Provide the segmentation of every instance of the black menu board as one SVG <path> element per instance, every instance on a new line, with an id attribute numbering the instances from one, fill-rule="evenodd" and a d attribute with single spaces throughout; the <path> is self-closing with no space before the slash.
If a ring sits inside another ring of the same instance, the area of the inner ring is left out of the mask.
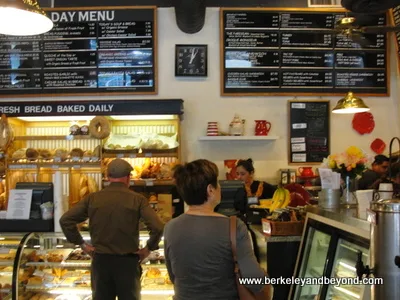
<path id="1" fill-rule="evenodd" d="M 289 163 L 320 163 L 330 154 L 330 106 L 329 101 L 319 100 L 321 101 L 300 101 L 294 100 L 289 102 L 289 132 L 290 136 L 289 143 Z"/>
<path id="2" fill-rule="evenodd" d="M 0 35 L 0 95 L 20 95 L 39 94 L 45 96 L 57 94 L 92 94 L 108 93 L 153 94 L 157 93 L 156 42 L 156 7 L 97 7 L 93 8 L 49 9 L 46 13 L 54 23 L 53 29 L 47 33 L 35 36 L 10 36 Z"/>
<path id="3" fill-rule="evenodd" d="M 277 10 L 266 8 L 222 8 L 220 13 L 221 29 L 221 94 L 229 96 L 259 95 L 344 95 L 350 90 L 360 95 L 388 96 L 389 86 L 387 39 L 386 34 L 366 34 L 360 37 L 361 42 L 334 30 L 337 22 L 347 14 L 342 10 L 331 10 L 319 11 L 305 9 Z M 386 14 L 377 14 L 370 18 L 370 25 L 386 25 Z"/>

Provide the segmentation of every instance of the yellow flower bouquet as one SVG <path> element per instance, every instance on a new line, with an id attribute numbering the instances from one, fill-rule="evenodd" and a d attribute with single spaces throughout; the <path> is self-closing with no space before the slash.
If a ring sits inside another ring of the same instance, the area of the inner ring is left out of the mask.
<path id="1" fill-rule="evenodd" d="M 337 154 L 332 154 L 323 160 L 323 166 L 331 169 L 335 172 L 340 173 L 343 179 L 347 177 L 354 178 L 363 173 L 365 169 L 369 168 L 370 160 L 366 154 L 359 148 L 355 146 L 351 146 L 345 150 L 347 151 Z"/>

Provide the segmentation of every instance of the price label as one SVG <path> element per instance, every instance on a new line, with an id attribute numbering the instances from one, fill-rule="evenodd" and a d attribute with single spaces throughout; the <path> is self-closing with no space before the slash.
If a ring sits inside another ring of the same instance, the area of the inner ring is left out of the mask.
<path id="1" fill-rule="evenodd" d="M 117 154 L 116 157 L 119 158 L 123 158 L 124 156 L 124 154 L 120 153 L 121 154 Z"/>
<path id="2" fill-rule="evenodd" d="M 150 181 L 146 180 L 146 182 L 145 180 L 146 186 L 154 186 L 154 181 Z"/>
<path id="3" fill-rule="evenodd" d="M 59 169 L 59 165 L 52 165 L 52 167 L 50 168 L 55 169 Z"/>
<path id="4" fill-rule="evenodd" d="M 302 103 L 292 103 L 292 108 L 297 109 L 304 109 L 306 108 L 306 104 Z"/>
<path id="5" fill-rule="evenodd" d="M 145 157 L 152 157 L 152 153 L 145 153 Z"/>
<path id="6" fill-rule="evenodd" d="M 5 248 L 0 248 L 0 254 L 8 254 L 9 253 L 9 249 Z"/>
<path id="7" fill-rule="evenodd" d="M 132 158 L 136 158 L 137 157 L 136 154 L 130 154 L 129 157 Z"/>
<path id="8" fill-rule="evenodd" d="M 78 169 L 82 168 L 81 167 L 80 165 L 74 165 L 73 168 Z"/>

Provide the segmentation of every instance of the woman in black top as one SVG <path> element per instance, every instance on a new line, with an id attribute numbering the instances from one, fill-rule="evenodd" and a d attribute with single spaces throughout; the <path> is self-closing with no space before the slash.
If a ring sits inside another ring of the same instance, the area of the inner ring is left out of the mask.
<path id="1" fill-rule="evenodd" d="M 253 164 L 252 158 L 245 160 L 239 160 L 236 167 L 236 171 L 237 179 L 244 181 L 247 194 L 248 197 L 256 197 L 259 199 L 268 199 L 272 198 L 274 193 L 276 189 L 275 187 L 265 182 L 261 181 L 254 180 L 254 174 L 255 170 Z"/>

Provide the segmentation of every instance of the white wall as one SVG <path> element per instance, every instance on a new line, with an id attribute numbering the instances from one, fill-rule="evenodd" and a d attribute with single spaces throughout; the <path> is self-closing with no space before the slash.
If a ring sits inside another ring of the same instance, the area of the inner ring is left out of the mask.
<path id="1" fill-rule="evenodd" d="M 278 168 L 288 167 L 288 137 L 287 102 L 294 97 L 220 97 L 219 23 L 219 8 L 207 8 L 205 26 L 199 33 L 192 35 L 181 32 L 176 25 L 174 10 L 170 8 L 160 8 L 158 12 L 158 76 L 159 92 L 157 96 L 81 97 L 58 98 L 63 100 L 92 99 L 102 100 L 119 99 L 133 99 L 180 98 L 184 100 L 184 119 L 182 123 L 183 151 L 183 160 L 191 160 L 199 158 L 207 158 L 217 163 L 223 178 L 223 160 L 233 158 L 254 158 L 257 177 L 271 181 L 277 181 Z M 384 140 L 388 146 L 391 138 L 399 135 L 399 115 L 397 75 L 397 62 L 393 45 L 391 64 L 391 97 L 363 97 L 375 118 L 376 127 L 372 133 L 362 136 L 352 129 L 351 123 L 353 115 L 331 115 L 331 153 L 344 151 L 347 146 L 356 145 L 373 154 L 369 147 L 370 143 L 378 137 Z M 272 123 L 270 134 L 280 136 L 279 140 L 258 142 L 199 142 L 197 137 L 205 135 L 208 121 L 218 121 L 222 130 L 228 131 L 228 125 L 235 113 L 239 113 L 241 117 L 247 120 L 246 129 L 247 134 L 253 134 L 254 128 L 254 119 L 266 119 Z M 208 44 L 209 54 L 208 77 L 203 79 L 174 78 L 174 58 L 175 44 L 186 44 Z M 339 97 L 321 97 L 331 100 L 331 108 L 335 105 Z M 41 99 L 18 99 L 23 101 L 46 100 L 51 100 L 46 97 Z M 300 97 L 297 99 L 320 99 L 320 97 Z"/>

